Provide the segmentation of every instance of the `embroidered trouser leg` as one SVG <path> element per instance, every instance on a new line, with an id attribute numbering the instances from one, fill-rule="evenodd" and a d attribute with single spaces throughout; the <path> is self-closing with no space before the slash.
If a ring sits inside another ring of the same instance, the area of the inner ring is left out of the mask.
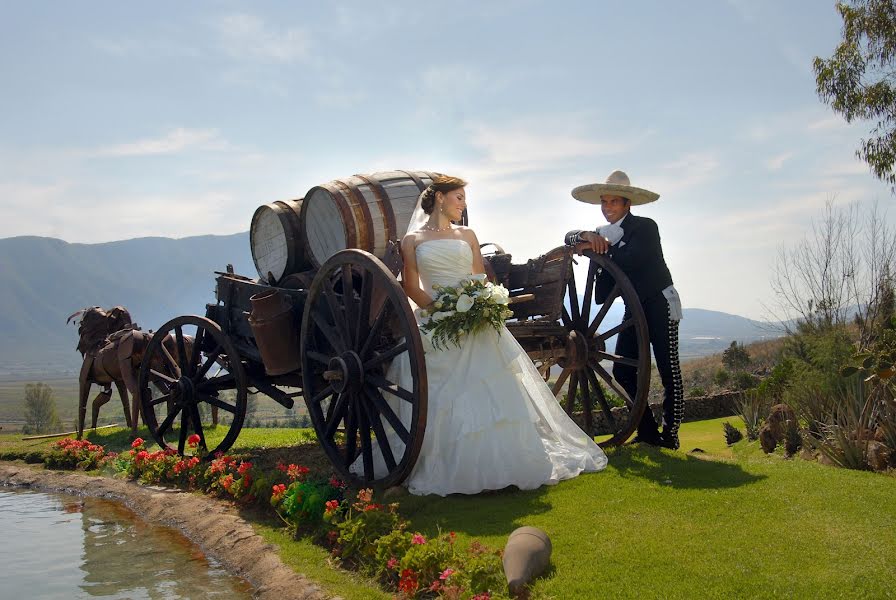
<path id="1" fill-rule="evenodd" d="M 668 303 L 664 296 L 661 295 L 642 303 L 646 318 L 650 342 L 658 371 L 664 388 L 663 417 L 664 434 L 675 436 L 683 418 L 683 389 L 679 362 L 678 343 L 678 322 L 670 319 Z M 630 396 L 634 397 L 637 391 L 637 373 L 636 368 L 616 363 L 613 370 L 613 375 Z M 638 358 L 638 346 L 634 328 L 628 328 L 619 334 L 616 345 L 616 354 L 632 358 Z M 655 438 L 658 433 L 658 426 L 651 411 L 648 407 L 645 411 L 638 428 L 639 435 L 647 439 Z M 623 320 L 630 318 L 631 314 L 627 310 Z"/>

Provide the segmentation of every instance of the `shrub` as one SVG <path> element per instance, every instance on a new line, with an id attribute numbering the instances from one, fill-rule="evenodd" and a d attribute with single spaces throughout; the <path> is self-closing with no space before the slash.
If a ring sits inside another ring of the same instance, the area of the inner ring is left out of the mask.
<path id="1" fill-rule="evenodd" d="M 67 437 L 52 444 L 43 461 L 48 468 L 73 470 L 74 469 L 92 470 L 98 467 L 106 455 L 104 448 L 87 440 L 77 440 Z"/>
<path id="2" fill-rule="evenodd" d="M 730 446 L 739 441 L 743 439 L 743 435 L 740 430 L 733 426 L 729 422 L 725 421 L 723 425 L 724 432 L 727 446 Z"/>
<path id="3" fill-rule="evenodd" d="M 693 398 L 705 396 L 706 392 L 704 388 L 697 386 L 690 388 L 688 393 L 688 397 Z"/>
<path id="4" fill-rule="evenodd" d="M 784 444 L 785 454 L 789 457 L 794 455 L 802 448 L 802 438 L 800 434 L 799 427 L 795 420 L 787 420 L 784 427 Z"/>
<path id="5" fill-rule="evenodd" d="M 716 385 L 723 387 L 730 381 L 731 377 L 729 372 L 723 368 L 719 368 L 713 376 L 713 380 Z"/>
<path id="6" fill-rule="evenodd" d="M 734 377 L 734 384 L 737 389 L 742 390 L 749 390 L 757 387 L 759 383 L 759 378 L 749 372 L 738 372 Z"/>

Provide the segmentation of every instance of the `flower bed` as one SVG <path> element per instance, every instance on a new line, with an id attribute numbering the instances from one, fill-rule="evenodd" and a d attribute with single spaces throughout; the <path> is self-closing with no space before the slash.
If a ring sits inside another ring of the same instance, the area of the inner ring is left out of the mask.
<path id="1" fill-rule="evenodd" d="M 172 486 L 206 493 L 231 500 L 243 506 L 253 505 L 273 511 L 296 536 L 308 536 L 328 549 L 340 564 L 375 577 L 401 598 L 489 599 L 508 597 L 501 561 L 501 552 L 486 547 L 474 540 L 467 550 L 456 547 L 454 532 L 443 533 L 428 539 L 423 534 L 409 530 L 409 522 L 400 516 L 397 503 L 384 504 L 375 501 L 373 491 L 366 488 L 352 494 L 345 483 L 337 478 L 313 479 L 307 466 L 279 463 L 276 469 L 266 472 L 235 456 L 218 454 L 209 461 L 201 460 L 198 435 L 187 439 L 188 446 L 198 455 L 183 457 L 171 450 L 148 451 L 142 438 L 135 439 L 130 449 L 119 454 L 107 453 L 103 447 L 89 442 L 67 439 L 54 443 L 44 461 L 48 468 L 89 470 L 100 468 L 113 475 L 123 476 L 147 484 Z"/>

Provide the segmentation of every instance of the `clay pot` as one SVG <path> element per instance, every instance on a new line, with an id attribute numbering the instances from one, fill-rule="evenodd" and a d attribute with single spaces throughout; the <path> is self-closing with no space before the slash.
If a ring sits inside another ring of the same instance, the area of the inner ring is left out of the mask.
<path id="1" fill-rule="evenodd" d="M 525 585 L 546 569 L 549 564 L 552 547 L 550 540 L 545 532 L 535 527 L 524 526 L 513 531 L 510 535 L 504 550 L 503 565 L 510 593 L 514 598 L 526 593 Z"/>

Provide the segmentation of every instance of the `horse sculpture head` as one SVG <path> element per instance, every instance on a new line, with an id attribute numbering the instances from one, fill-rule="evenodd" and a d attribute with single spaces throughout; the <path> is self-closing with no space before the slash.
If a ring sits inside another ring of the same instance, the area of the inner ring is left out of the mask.
<path id="1" fill-rule="evenodd" d="M 79 320 L 79 341 L 76 349 L 83 355 L 96 352 L 102 345 L 108 335 L 116 331 L 129 328 L 136 328 L 127 309 L 121 306 L 116 306 L 106 311 L 100 307 L 95 306 L 80 310 L 68 317 L 66 324 L 74 320 Z"/>

